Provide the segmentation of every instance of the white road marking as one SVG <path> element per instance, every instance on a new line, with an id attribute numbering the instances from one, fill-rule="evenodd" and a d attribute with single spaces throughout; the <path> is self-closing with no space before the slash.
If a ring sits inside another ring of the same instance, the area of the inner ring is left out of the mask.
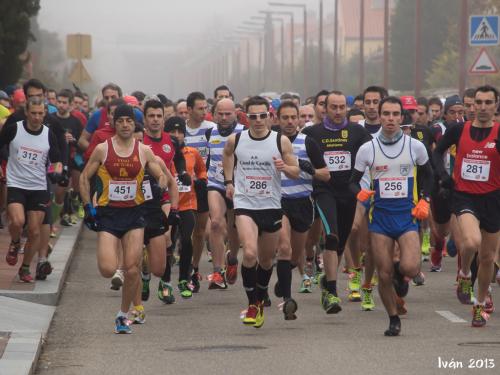
<path id="1" fill-rule="evenodd" d="M 461 318 L 449 311 L 436 311 L 436 313 L 438 313 L 440 315 L 453 323 L 466 323 L 466 320 L 465 320 Z"/>

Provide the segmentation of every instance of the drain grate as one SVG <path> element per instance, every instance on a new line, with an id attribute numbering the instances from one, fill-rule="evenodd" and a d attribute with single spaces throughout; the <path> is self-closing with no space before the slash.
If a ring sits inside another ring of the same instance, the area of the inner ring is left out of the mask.
<path id="1" fill-rule="evenodd" d="M 487 347 L 495 348 L 500 347 L 500 341 L 495 341 L 497 342 L 468 342 L 460 343 L 457 345 L 462 346 L 482 347 L 484 347 L 489 348 Z"/>
<path id="2" fill-rule="evenodd" d="M 213 346 L 205 346 L 183 347 L 177 348 L 165 349 L 165 351 L 170 352 L 184 352 L 188 351 L 195 352 L 236 352 L 243 351 L 262 350 L 268 348 L 264 346 L 252 345 L 215 345 Z"/>

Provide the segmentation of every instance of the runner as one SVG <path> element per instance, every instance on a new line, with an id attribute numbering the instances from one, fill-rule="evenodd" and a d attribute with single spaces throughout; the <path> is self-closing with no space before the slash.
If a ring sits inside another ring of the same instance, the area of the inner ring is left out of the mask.
<path id="1" fill-rule="evenodd" d="M 269 104 L 266 99 L 257 96 L 249 99 L 246 104 L 246 110 L 249 121 L 249 130 L 230 135 L 225 145 L 223 163 L 227 198 L 233 199 L 234 203 L 238 235 L 243 248 L 243 259 L 241 269 L 243 283 L 247 296 L 249 305 L 243 320 L 243 324 L 260 328 L 264 323 L 264 311 L 263 300 L 267 293 L 268 284 L 272 273 L 272 263 L 278 243 L 282 219 L 281 200 L 281 171 L 289 178 L 298 178 L 300 170 L 297 164 L 290 141 L 277 133 L 269 130 Z"/>
<path id="2" fill-rule="evenodd" d="M 145 223 L 141 206 L 145 199 L 142 186 L 145 169 L 157 180 L 161 189 L 167 188 L 167 180 L 149 147 L 143 145 L 133 137 L 135 126 L 135 116 L 132 107 L 124 104 L 116 108 L 114 114 L 115 135 L 104 143 L 99 144 L 93 152 L 80 178 L 80 189 L 85 210 L 85 222 L 88 227 L 98 232 L 98 244 L 97 255 L 99 271 L 104 277 L 111 278 L 118 267 L 117 242 L 121 242 L 123 250 L 123 265 L 125 276 L 121 305 L 115 321 L 115 333 L 132 333 L 126 318 L 133 298 L 140 285 L 139 265 L 141 257 Z M 90 179 L 96 172 L 98 190 L 97 209 L 93 207 L 90 192 Z"/>
<path id="3" fill-rule="evenodd" d="M 354 189 L 359 192 L 357 196 L 362 203 L 372 197 L 369 227 L 374 260 L 379 276 L 379 293 L 390 319 L 389 327 L 384 333 L 387 337 L 400 335 L 401 323 L 397 312 L 396 295 L 401 298 L 405 297 L 408 291 L 408 282 L 404 276 L 412 278 L 418 274 L 420 267 L 420 254 L 417 219 L 421 220 L 427 218 L 429 210 L 428 196 L 432 185 L 432 170 L 425 147 L 422 143 L 404 134 L 400 127 L 402 119 L 402 103 L 398 98 L 389 96 L 380 101 L 379 112 L 381 123 L 381 132 L 372 140 L 360 148 L 351 180 L 355 184 Z M 425 183 L 422 189 L 422 196 L 415 206 L 417 200 L 414 176 L 417 165 Z M 370 167 L 371 183 L 375 190 L 360 189 L 359 183 L 367 167 Z M 399 244 L 400 260 L 394 264 L 394 245 Z"/>

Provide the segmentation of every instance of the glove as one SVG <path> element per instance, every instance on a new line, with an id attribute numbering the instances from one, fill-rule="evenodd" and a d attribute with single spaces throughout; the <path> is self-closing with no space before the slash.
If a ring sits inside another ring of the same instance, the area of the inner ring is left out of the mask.
<path id="1" fill-rule="evenodd" d="M 192 182 L 191 176 L 186 172 L 184 172 L 180 175 L 178 175 L 178 178 L 182 185 L 187 186 L 191 186 Z"/>
<path id="2" fill-rule="evenodd" d="M 84 206 L 84 213 L 85 211 L 84 218 L 84 222 L 87 227 L 91 230 L 93 231 L 97 231 L 98 226 L 97 221 L 97 213 L 95 207 L 94 207 L 89 203 Z"/>
<path id="3" fill-rule="evenodd" d="M 412 210 L 412 216 L 419 220 L 424 220 L 428 218 L 429 216 L 429 212 L 430 206 L 429 202 L 425 199 L 421 198 L 416 205 Z"/>
<path id="4" fill-rule="evenodd" d="M 375 191 L 371 190 L 362 189 L 357 195 L 357 200 L 361 202 L 364 202 L 368 200 L 372 196 L 375 194 Z"/>
<path id="5" fill-rule="evenodd" d="M 167 219 L 167 223 L 171 226 L 175 226 L 179 224 L 180 222 L 180 218 L 179 213 L 177 209 L 173 209 L 171 208 Z"/>
<path id="6" fill-rule="evenodd" d="M 454 183 L 453 179 L 449 174 L 445 173 L 444 174 L 440 176 L 440 186 L 444 189 L 452 189 L 454 185 Z"/>
<path id="7" fill-rule="evenodd" d="M 49 180 L 52 184 L 59 184 L 63 177 L 61 173 L 51 172 L 50 171 L 47 175 Z"/>
<path id="8" fill-rule="evenodd" d="M 67 169 L 67 167 L 64 168 L 66 169 L 64 169 L 60 179 L 58 182 L 58 185 L 62 187 L 67 187 L 69 184 L 69 173 Z"/>
<path id="9" fill-rule="evenodd" d="M 199 194 L 204 193 L 207 189 L 207 182 L 206 180 L 198 179 L 199 180 L 195 180 L 194 183 L 195 191 Z"/>
<path id="10" fill-rule="evenodd" d="M 301 170 L 311 175 L 312 177 L 315 173 L 315 170 L 311 163 L 309 161 L 302 159 L 298 159 L 298 163 Z"/>

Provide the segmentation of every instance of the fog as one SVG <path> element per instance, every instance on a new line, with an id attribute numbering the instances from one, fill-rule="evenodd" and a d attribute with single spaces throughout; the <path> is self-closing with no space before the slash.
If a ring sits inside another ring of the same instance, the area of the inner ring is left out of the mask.
<path id="1" fill-rule="evenodd" d="M 224 36 L 231 36 L 236 26 L 262 10 L 268 9 L 267 0 L 188 0 L 182 1 L 158 0 L 42 0 L 38 21 L 41 28 L 58 34 L 65 47 L 66 34 L 82 33 L 92 35 L 92 59 L 82 61 L 97 87 L 109 81 L 116 82 L 127 92 L 140 89 L 148 93 L 156 93 L 161 92 L 173 97 L 185 96 L 183 81 L 190 81 L 189 72 L 180 77 L 179 68 L 190 58 L 198 58 L 204 46 Z M 316 10 L 317 1 L 311 1 L 310 10 Z"/>

